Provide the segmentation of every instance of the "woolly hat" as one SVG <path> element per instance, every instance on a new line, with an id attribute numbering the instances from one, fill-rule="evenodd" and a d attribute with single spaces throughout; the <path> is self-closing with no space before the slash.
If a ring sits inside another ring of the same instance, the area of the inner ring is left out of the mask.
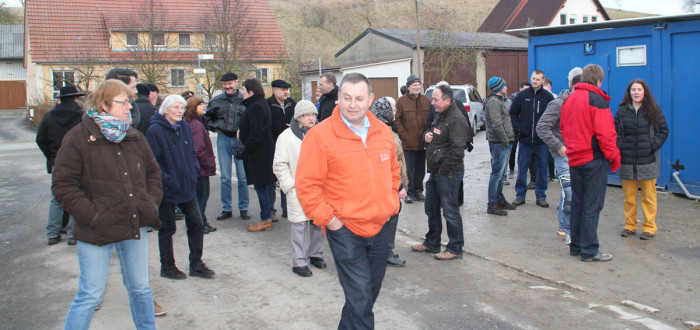
<path id="1" fill-rule="evenodd" d="M 420 82 L 420 79 L 415 75 L 412 74 L 408 76 L 406 84 L 407 87 L 416 82 Z"/>
<path id="2" fill-rule="evenodd" d="M 237 74 L 229 72 L 224 74 L 223 74 L 220 79 L 220 81 L 229 81 L 238 80 Z"/>
<path id="3" fill-rule="evenodd" d="M 500 92 L 505 86 L 506 88 L 506 81 L 499 77 L 491 77 L 488 81 L 488 86 L 491 91 L 491 92 L 496 93 Z"/>
<path id="4" fill-rule="evenodd" d="M 294 118 L 295 120 L 300 117 L 306 114 L 312 113 L 318 116 L 318 112 L 315 106 L 311 101 L 305 100 L 301 100 L 296 104 L 294 114 Z"/>
<path id="5" fill-rule="evenodd" d="M 150 90 L 148 84 L 144 83 L 140 83 L 136 85 L 137 93 L 139 95 L 147 96 L 150 94 Z"/>
<path id="6" fill-rule="evenodd" d="M 374 114 L 377 119 L 388 125 L 394 122 L 393 115 L 393 110 L 391 105 L 389 101 L 386 97 L 382 97 L 375 102 L 371 110 L 372 114 Z"/>
<path id="7" fill-rule="evenodd" d="M 571 83 L 574 77 L 582 74 L 582 69 L 579 67 L 575 67 L 569 72 L 568 77 L 569 86 L 571 86 Z"/>

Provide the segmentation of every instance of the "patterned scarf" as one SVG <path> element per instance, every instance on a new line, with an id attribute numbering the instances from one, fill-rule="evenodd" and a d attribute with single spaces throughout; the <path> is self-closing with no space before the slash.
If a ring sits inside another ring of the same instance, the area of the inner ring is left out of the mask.
<path id="1" fill-rule="evenodd" d="M 104 137 L 110 141 L 116 143 L 120 143 L 124 138 L 131 123 L 131 113 L 129 113 L 129 120 L 125 121 L 107 114 L 100 114 L 96 109 L 88 109 L 87 114 L 98 126 Z"/>

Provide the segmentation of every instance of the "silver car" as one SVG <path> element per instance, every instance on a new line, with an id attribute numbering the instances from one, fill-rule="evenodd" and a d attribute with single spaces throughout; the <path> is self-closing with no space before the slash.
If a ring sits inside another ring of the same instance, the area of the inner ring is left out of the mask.
<path id="1" fill-rule="evenodd" d="M 485 116 L 483 108 L 483 100 L 474 86 L 469 84 L 463 85 L 450 85 L 454 95 L 455 100 L 463 103 L 467 111 L 471 125 L 475 135 L 478 130 L 485 129 Z M 425 95 L 429 97 L 432 101 L 432 93 L 436 85 L 432 85 L 425 91 Z"/>

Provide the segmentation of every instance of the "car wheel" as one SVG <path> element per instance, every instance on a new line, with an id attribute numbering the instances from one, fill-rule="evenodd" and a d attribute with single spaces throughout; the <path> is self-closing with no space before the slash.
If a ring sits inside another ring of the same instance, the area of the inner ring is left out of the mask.
<path id="1" fill-rule="evenodd" d="M 475 115 L 471 124 L 472 127 L 473 135 L 476 136 L 478 130 L 479 130 L 477 126 L 477 118 Z"/>

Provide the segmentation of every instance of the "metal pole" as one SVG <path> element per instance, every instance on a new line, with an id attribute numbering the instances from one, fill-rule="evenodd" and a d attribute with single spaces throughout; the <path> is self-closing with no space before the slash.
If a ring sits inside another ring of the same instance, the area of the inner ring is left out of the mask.
<path id="1" fill-rule="evenodd" d="M 322 74 L 322 67 L 321 58 L 319 55 L 318 60 L 319 72 L 319 76 L 323 75 Z"/>
<path id="2" fill-rule="evenodd" d="M 199 97 L 202 98 L 203 98 L 203 87 L 201 73 L 198 73 L 198 77 L 199 79 L 198 83 L 199 89 Z M 198 69 L 201 69 L 201 60 L 198 55 Z"/>

